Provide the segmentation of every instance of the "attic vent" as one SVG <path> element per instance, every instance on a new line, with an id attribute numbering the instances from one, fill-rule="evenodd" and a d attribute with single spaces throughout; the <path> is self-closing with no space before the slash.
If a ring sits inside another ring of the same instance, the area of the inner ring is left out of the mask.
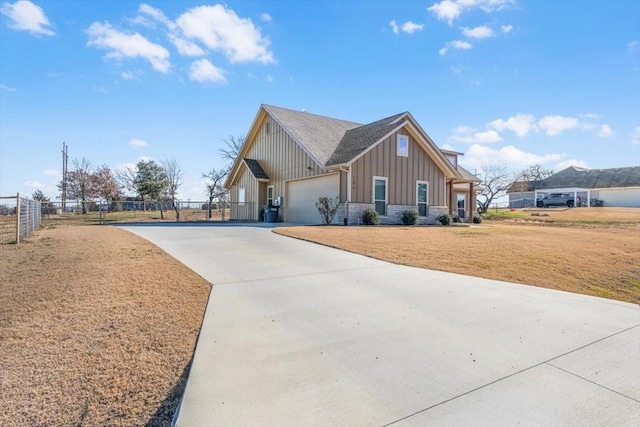
<path id="1" fill-rule="evenodd" d="M 268 135 L 270 132 L 270 120 L 267 118 L 265 121 L 265 131 Z"/>

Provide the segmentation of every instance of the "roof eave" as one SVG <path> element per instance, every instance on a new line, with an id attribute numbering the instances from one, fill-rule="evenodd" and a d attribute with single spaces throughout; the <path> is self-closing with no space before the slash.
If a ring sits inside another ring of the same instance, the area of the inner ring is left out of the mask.
<path id="1" fill-rule="evenodd" d="M 242 163 L 243 165 L 243 160 L 250 144 L 249 142 L 254 138 L 258 130 L 258 126 L 257 125 L 264 117 L 268 113 L 262 104 L 259 109 L 246 136 L 243 144 L 230 170 L 227 178 L 223 186 L 225 189 L 230 189 L 233 181 L 234 181 Z"/>

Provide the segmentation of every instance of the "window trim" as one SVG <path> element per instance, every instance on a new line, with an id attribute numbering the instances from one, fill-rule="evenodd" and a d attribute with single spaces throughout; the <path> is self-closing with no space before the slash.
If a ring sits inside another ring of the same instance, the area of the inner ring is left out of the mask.
<path id="1" fill-rule="evenodd" d="M 274 185 L 268 185 L 266 191 L 266 198 L 267 204 L 268 206 L 272 206 L 275 199 L 274 194 Z M 271 190 L 271 203 L 269 203 L 269 190 Z"/>
<path id="2" fill-rule="evenodd" d="M 404 157 L 408 157 L 409 151 L 409 137 L 408 135 L 398 134 L 397 137 L 397 147 L 396 152 L 397 156 Z M 402 139 L 406 139 L 406 153 L 404 153 L 404 154 L 400 152 L 400 142 Z"/>
<path id="3" fill-rule="evenodd" d="M 245 200 L 246 196 L 246 191 L 245 187 L 239 187 L 238 190 L 238 205 L 243 207 L 246 202 Z"/>
<path id="4" fill-rule="evenodd" d="M 389 188 L 388 181 L 388 177 L 374 176 L 373 175 L 372 184 L 372 201 L 374 205 L 374 209 L 375 211 L 375 207 L 376 201 L 381 201 L 383 200 L 378 200 L 376 199 L 375 188 L 375 184 L 377 180 L 381 180 L 385 182 L 385 200 L 384 198 L 385 207 L 384 211 L 385 211 L 384 215 L 382 215 L 378 214 L 383 217 L 387 216 L 388 194 Z"/>
<path id="5" fill-rule="evenodd" d="M 419 205 L 423 203 L 419 201 L 419 186 L 422 184 L 426 185 L 426 202 L 424 202 L 426 208 L 425 210 L 427 214 L 426 216 L 420 216 L 424 218 L 428 216 L 429 196 L 429 183 L 428 181 L 416 180 L 416 205 L 418 209 L 418 213 L 420 212 Z"/>

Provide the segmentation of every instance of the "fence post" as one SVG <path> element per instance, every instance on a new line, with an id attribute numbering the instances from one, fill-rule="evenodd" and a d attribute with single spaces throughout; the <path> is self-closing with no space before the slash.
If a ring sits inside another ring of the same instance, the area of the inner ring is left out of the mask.
<path id="1" fill-rule="evenodd" d="M 18 192 L 16 196 L 16 244 L 20 244 L 20 218 L 21 214 L 20 203 L 20 193 Z"/>

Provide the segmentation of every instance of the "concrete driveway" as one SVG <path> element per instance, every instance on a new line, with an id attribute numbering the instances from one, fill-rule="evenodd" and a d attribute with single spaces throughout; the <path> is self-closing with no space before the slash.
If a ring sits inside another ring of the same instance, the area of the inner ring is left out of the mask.
<path id="1" fill-rule="evenodd" d="M 125 226 L 128 230 L 153 242 L 214 284 L 210 297 L 177 423 L 181 426 L 349 426 L 574 425 L 640 425 L 640 309 L 636 305 L 563 292 L 396 265 L 277 235 L 262 227 L 228 226 L 196 227 Z"/>

